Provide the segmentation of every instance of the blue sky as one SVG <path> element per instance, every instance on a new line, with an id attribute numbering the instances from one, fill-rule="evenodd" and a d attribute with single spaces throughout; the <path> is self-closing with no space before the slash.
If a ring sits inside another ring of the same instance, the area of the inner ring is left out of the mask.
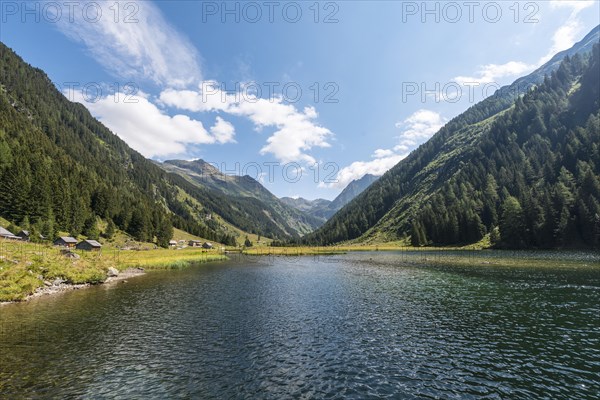
<path id="1" fill-rule="evenodd" d="M 261 180 L 275 195 L 333 199 L 348 182 L 367 173 L 382 174 L 436 132 L 444 123 L 498 88 L 535 69 L 555 53 L 571 46 L 600 22 L 599 1 L 489 2 L 406 2 L 380 1 L 300 2 L 124 1 L 118 2 L 57 2 L 1 2 L 0 39 L 31 64 L 46 71 L 53 82 L 72 100 L 82 102 L 98 118 L 143 155 L 159 160 L 203 158 L 227 173 L 248 174 Z"/>

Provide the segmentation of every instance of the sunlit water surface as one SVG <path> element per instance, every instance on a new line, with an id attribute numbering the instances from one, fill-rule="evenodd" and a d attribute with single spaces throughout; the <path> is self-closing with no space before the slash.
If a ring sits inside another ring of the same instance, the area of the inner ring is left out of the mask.
<path id="1" fill-rule="evenodd" d="M 315 257 L 274 257 L 244 258 L 220 264 L 201 265 L 178 271 L 156 272 L 118 284 L 101 286 L 0 308 L 0 398 L 30 397 L 74 398 L 236 398 L 269 399 L 298 398 L 508 398 L 539 399 L 544 398 L 599 399 L 600 382 L 600 259 L 589 254 L 568 256 L 579 260 L 578 267 L 561 267 L 556 254 L 548 253 L 538 265 L 525 267 L 462 266 L 411 264 L 402 253 L 381 252 Z M 527 253 L 503 255 L 527 258 Z"/>

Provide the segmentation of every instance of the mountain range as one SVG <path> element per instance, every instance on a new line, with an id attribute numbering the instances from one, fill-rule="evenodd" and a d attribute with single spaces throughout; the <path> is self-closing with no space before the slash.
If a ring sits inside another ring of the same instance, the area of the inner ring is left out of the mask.
<path id="1" fill-rule="evenodd" d="M 286 204 L 266 189 L 261 183 L 249 176 L 227 175 L 221 172 L 214 166 L 202 160 L 189 161 L 179 160 L 169 160 L 159 165 L 166 171 L 180 176 L 194 186 L 219 193 L 231 200 L 237 200 L 241 203 L 255 204 L 257 207 L 261 207 L 263 212 L 280 230 L 278 237 L 291 237 L 303 235 L 312 231 L 322 224 L 321 220 Z M 235 220 L 230 222 L 235 225 Z"/>
<path id="2" fill-rule="evenodd" d="M 600 73 L 599 50 L 600 26 L 583 39 L 530 74 L 515 81 L 448 122 L 439 132 L 381 177 L 367 175 L 350 183 L 334 201 L 278 198 L 250 176 L 228 176 L 202 160 L 156 162 L 143 157 L 93 117 L 83 105 L 69 101 L 42 71 L 31 66 L 0 42 L 0 217 L 50 237 L 62 232 L 94 238 L 119 229 L 138 240 L 167 246 L 175 227 L 206 239 L 234 245 L 250 234 L 296 243 L 328 245 L 343 242 L 382 242 L 399 241 L 417 246 L 473 243 L 486 238 L 495 245 L 514 248 L 582 246 L 600 245 Z"/>
<path id="3" fill-rule="evenodd" d="M 323 199 L 307 200 L 301 197 L 297 198 L 285 197 L 281 199 L 286 204 L 315 217 L 324 222 L 330 218 L 338 211 L 366 189 L 379 178 L 376 175 L 366 174 L 362 178 L 354 180 L 348 184 L 340 194 L 332 201 Z"/>
<path id="4" fill-rule="evenodd" d="M 59 232 L 96 237 L 112 226 L 129 234 L 139 241 L 154 241 L 164 246 L 168 244 L 174 227 L 207 239 L 229 244 L 241 243 L 248 233 L 280 240 L 298 238 L 320 226 L 324 220 L 290 206 L 273 195 L 257 181 L 249 176 L 228 176 L 201 160 L 191 162 L 174 160 L 161 163 L 147 159 L 134 150 L 93 117 L 83 105 L 71 102 L 58 91 L 44 72 L 29 65 L 4 44 L 0 43 L 0 216 L 18 225 L 29 226 L 51 237 Z"/>

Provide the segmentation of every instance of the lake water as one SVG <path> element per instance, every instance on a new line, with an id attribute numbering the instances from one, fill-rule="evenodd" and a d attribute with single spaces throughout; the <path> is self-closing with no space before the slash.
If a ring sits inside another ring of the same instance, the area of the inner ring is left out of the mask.
<path id="1" fill-rule="evenodd" d="M 584 255 L 576 267 L 549 266 L 550 261 L 527 267 L 412 265 L 399 253 L 381 252 L 334 256 L 285 258 L 281 257 L 244 258 L 223 263 L 199 265 L 179 271 L 155 272 L 121 283 L 77 291 L 0 308 L 0 398 L 30 397 L 77 398 L 210 398 L 220 399 L 347 398 L 508 398 L 539 399 L 546 398 L 599 399 L 600 384 L 600 259 Z"/>

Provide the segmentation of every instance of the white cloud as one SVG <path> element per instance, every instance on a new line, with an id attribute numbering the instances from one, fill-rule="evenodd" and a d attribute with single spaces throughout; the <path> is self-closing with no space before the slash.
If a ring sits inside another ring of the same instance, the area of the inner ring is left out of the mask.
<path id="1" fill-rule="evenodd" d="M 372 156 L 375 159 L 368 161 L 357 161 L 341 169 L 336 176 L 336 182 L 320 185 L 320 187 L 335 188 L 341 189 L 347 186 L 351 181 L 362 178 L 365 174 L 370 174 L 378 176 L 382 175 L 408 155 L 410 150 L 416 146 L 428 140 L 432 136 L 445 124 L 446 120 L 439 114 L 430 110 L 420 109 L 401 122 L 396 123 L 397 128 L 403 129 L 402 133 L 398 136 L 399 143 L 391 149 L 376 149 Z"/>
<path id="2" fill-rule="evenodd" d="M 203 81 L 199 86 L 198 90 L 185 90 L 167 89 L 162 91 L 159 96 L 161 103 L 184 110 L 196 112 L 219 111 L 225 110 L 236 102 L 236 96 L 221 90 L 218 83 L 214 81 Z"/>
<path id="3" fill-rule="evenodd" d="M 393 155 L 368 161 L 357 161 L 341 169 L 336 176 L 336 182 L 325 184 L 321 184 L 318 186 L 323 187 L 341 189 L 345 188 L 348 184 L 354 180 L 362 178 L 365 174 L 370 174 L 378 176 L 382 175 L 408 155 L 406 154 L 393 154 Z"/>
<path id="4" fill-rule="evenodd" d="M 104 124 L 133 148 L 147 157 L 162 157 L 187 154 L 187 145 L 224 143 L 233 141 L 234 129 L 231 124 L 218 117 L 210 133 L 205 129 L 201 121 L 194 120 L 185 115 L 180 115 L 169 116 L 143 96 L 136 96 L 128 100 L 133 102 L 115 102 L 113 96 L 100 98 L 93 102 L 86 102 L 82 92 L 68 93 L 72 100 L 82 103 Z M 119 98 L 123 99 L 125 95 L 119 94 Z"/>
<path id="5" fill-rule="evenodd" d="M 372 156 L 374 158 L 382 158 L 390 156 L 394 154 L 394 151 L 389 149 L 376 149 Z"/>
<path id="6" fill-rule="evenodd" d="M 260 150 L 261 154 L 272 153 L 280 162 L 299 162 L 314 163 L 315 159 L 307 152 L 315 147 L 330 147 L 328 140 L 333 134 L 330 130 L 319 125 L 314 120 L 319 116 L 314 107 L 307 107 L 300 111 L 293 105 L 284 103 L 282 98 L 276 97 L 269 99 L 257 98 L 247 93 L 226 93 L 217 87 L 214 82 L 203 82 L 197 91 L 168 89 L 162 92 L 159 99 L 165 105 L 194 112 L 219 111 L 232 115 L 248 118 L 254 125 L 257 132 L 267 127 L 275 127 L 275 131 L 267 140 L 267 144 Z"/>
<path id="7" fill-rule="evenodd" d="M 272 180 L 266 179 L 268 178 L 268 174 L 265 172 L 260 172 L 257 177 L 256 180 L 263 185 L 265 185 L 269 183 L 272 183 Z"/>
<path id="8" fill-rule="evenodd" d="M 232 114 L 245 116 L 252 120 L 258 129 L 271 126 L 277 129 L 267 140 L 267 144 L 260 150 L 261 154 L 271 153 L 280 161 L 285 163 L 302 161 L 308 163 L 315 164 L 316 160 L 306 152 L 314 147 L 331 147 L 327 140 L 333 134 L 330 130 L 312 122 L 318 116 L 314 107 L 307 107 L 302 111 L 298 111 L 295 106 L 283 104 L 279 101 L 273 103 L 265 99 L 261 99 L 255 103 L 242 103 L 229 110 Z"/>
<path id="9" fill-rule="evenodd" d="M 582 33 L 583 25 L 579 19 L 580 12 L 585 9 L 594 5 L 595 1 L 562 1 L 554 0 L 550 2 L 550 9 L 570 9 L 571 13 L 566 21 L 554 34 L 552 38 L 552 45 L 548 53 L 539 60 L 538 66 L 543 64 L 551 59 L 558 52 L 568 49 L 574 45 Z"/>
<path id="10" fill-rule="evenodd" d="M 218 116 L 217 115 L 215 125 L 210 128 L 210 132 L 218 143 L 226 143 L 235 142 L 234 138 L 235 134 L 235 129 L 233 125 L 229 122 Z"/>
<path id="11" fill-rule="evenodd" d="M 570 8 L 573 12 L 578 13 L 584 9 L 590 7 L 594 5 L 595 1 L 591 0 L 552 0 L 548 3 L 550 3 L 551 8 L 555 9 L 558 8 Z"/>
<path id="12" fill-rule="evenodd" d="M 197 51 L 193 45 L 164 19 L 159 9 L 149 1 L 111 2 L 73 2 L 72 21 L 63 16 L 57 25 L 62 32 L 74 40 L 84 43 L 94 58 L 113 74 L 126 79 L 148 79 L 157 84 L 175 87 L 181 87 L 200 81 L 201 75 Z M 115 14 L 118 8 L 119 14 Z"/>
<path id="13" fill-rule="evenodd" d="M 420 109 L 401 122 L 396 122 L 396 127 L 404 130 L 400 135 L 398 145 L 394 147 L 394 151 L 405 151 L 412 147 L 425 142 L 430 138 L 445 124 L 446 120 L 439 114 L 430 110 Z"/>
<path id="14" fill-rule="evenodd" d="M 514 76 L 519 76 L 525 73 L 533 71 L 536 67 L 536 65 L 532 65 L 517 61 L 511 61 L 504 64 L 490 64 L 482 66 L 477 73 L 477 76 L 458 76 L 452 80 L 461 85 L 468 85 L 492 83 L 497 82 L 498 79 Z"/>
<path id="15" fill-rule="evenodd" d="M 544 62 L 548 60 L 557 53 L 561 51 L 565 50 L 573 46 L 577 39 L 582 28 L 580 21 L 576 19 L 569 19 L 566 23 L 557 30 L 553 36 L 553 44 L 547 56 L 543 58 Z"/>

